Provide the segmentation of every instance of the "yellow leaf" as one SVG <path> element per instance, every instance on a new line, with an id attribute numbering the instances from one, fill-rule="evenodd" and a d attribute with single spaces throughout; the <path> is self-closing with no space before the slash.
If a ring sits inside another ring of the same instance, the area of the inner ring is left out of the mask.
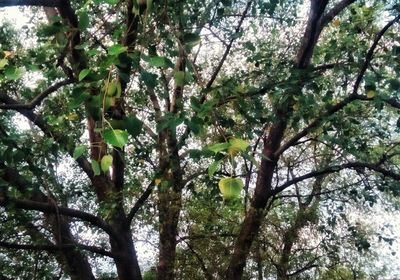
<path id="1" fill-rule="evenodd" d="M 371 98 L 369 99 L 374 98 L 375 94 L 375 91 L 373 90 L 369 90 L 367 93 L 367 98 Z"/>
<path id="2" fill-rule="evenodd" d="M 67 117 L 69 119 L 67 120 L 74 121 L 78 119 L 78 117 L 77 113 L 73 112 L 69 114 L 68 115 Z"/>
<path id="3" fill-rule="evenodd" d="M 228 154 L 232 157 L 236 156 L 239 151 L 240 150 L 236 148 L 231 146 L 231 148 L 230 146 L 227 150 Z"/>
<path id="4" fill-rule="evenodd" d="M 14 57 L 14 53 L 10 51 L 3 51 L 4 55 L 5 55 L 4 58 L 13 58 Z"/>
<path id="5" fill-rule="evenodd" d="M 237 198 L 240 196 L 240 193 L 243 188 L 243 184 L 242 180 L 238 178 L 226 177 L 220 180 L 218 184 L 221 193 L 224 199 L 225 200 L 229 200 Z"/>
<path id="6" fill-rule="evenodd" d="M 332 25 L 335 27 L 336 27 L 340 26 L 340 22 L 341 23 L 339 19 L 336 19 L 332 21 Z"/>
<path id="7" fill-rule="evenodd" d="M 156 178 L 154 181 L 155 185 L 157 186 L 161 183 L 161 179 L 160 178 Z"/>

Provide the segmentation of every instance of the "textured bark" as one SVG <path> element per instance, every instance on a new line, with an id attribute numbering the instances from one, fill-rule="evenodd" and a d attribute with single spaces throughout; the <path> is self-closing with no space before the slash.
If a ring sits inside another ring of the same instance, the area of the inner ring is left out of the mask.
<path id="1" fill-rule="evenodd" d="M 294 245 L 298 240 L 299 233 L 302 228 L 306 225 L 308 221 L 304 215 L 306 208 L 299 208 L 294 224 L 284 233 L 283 242 L 283 247 L 278 265 L 277 266 L 277 280 L 285 280 L 289 279 L 288 274 L 290 257 L 292 252 L 292 249 Z"/>
<path id="2" fill-rule="evenodd" d="M 170 280 L 174 279 L 174 268 L 176 256 L 176 237 L 178 233 L 178 224 L 181 207 L 181 191 L 172 189 L 159 192 L 159 209 L 160 231 L 159 236 L 160 240 L 159 251 L 159 260 L 157 270 L 157 280 Z"/>
<path id="3" fill-rule="evenodd" d="M 171 186 L 165 189 L 161 187 L 159 190 L 158 200 L 159 220 L 160 224 L 159 231 L 160 246 L 159 251 L 159 260 L 157 268 L 157 280 L 173 280 L 175 266 L 177 238 L 178 234 L 178 227 L 179 217 L 182 206 L 182 198 L 183 178 L 179 154 L 179 149 L 176 136 L 176 129 L 167 129 L 159 134 L 160 168 L 163 172 L 163 178 L 169 181 Z M 172 100 L 168 109 L 170 113 L 176 115 L 183 110 L 182 98 L 183 94 L 183 85 L 176 85 L 173 91 Z M 177 71 L 185 71 L 185 56 L 184 51 L 180 45 L 179 49 L 180 51 L 175 67 Z"/>
<path id="4" fill-rule="evenodd" d="M 261 163 L 256 184 L 255 194 L 253 200 L 242 225 L 240 233 L 235 245 L 234 250 L 226 275 L 226 279 L 238 280 L 242 278 L 243 272 L 246 262 L 247 257 L 250 251 L 251 246 L 260 228 L 264 214 L 264 209 L 270 197 L 271 185 L 274 170 L 277 163 L 273 158 L 274 153 L 282 139 L 284 130 L 286 126 L 286 122 L 282 121 L 273 126 L 270 131 L 269 137 L 265 140 L 263 152 L 266 158 L 263 159 Z"/>
<path id="5" fill-rule="evenodd" d="M 159 221 L 160 225 L 159 232 L 160 243 L 159 254 L 159 262 L 157 268 L 157 280 L 170 280 L 174 279 L 174 270 L 176 255 L 176 247 L 177 243 L 176 238 L 178 234 L 178 225 L 179 217 L 182 205 L 182 175 L 177 147 L 176 140 L 173 136 L 169 135 L 169 141 L 168 146 L 170 147 L 172 154 L 166 166 L 169 166 L 164 173 L 164 177 L 173 185 L 168 188 L 159 190 L 158 199 Z"/>
<path id="6" fill-rule="evenodd" d="M 110 239 L 111 247 L 111 252 L 117 256 L 114 259 L 117 268 L 118 280 L 141 280 L 142 278 L 136 252 L 132 238 L 132 234 L 130 230 L 127 230 L 120 226 L 120 234 L 119 238 L 124 242 L 117 242 L 114 240 Z"/>

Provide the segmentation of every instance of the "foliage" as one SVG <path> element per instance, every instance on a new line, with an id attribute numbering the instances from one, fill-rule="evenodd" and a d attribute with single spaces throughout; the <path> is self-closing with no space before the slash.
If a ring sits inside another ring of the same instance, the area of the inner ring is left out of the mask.
<path id="1" fill-rule="evenodd" d="M 88 0 L 54 1 L 40 0 L 0 1 L 0 7 L 24 6 L 20 12 L 31 19 L 20 29 L 5 21 L 0 27 L 0 265 L 7 268 L 0 272 L 0 278 L 11 279 L 194 279 L 369 279 L 387 273 L 372 266 L 380 257 L 376 251 L 383 243 L 392 251 L 396 237 L 384 227 L 372 225 L 360 219 L 382 210 L 399 210 L 399 154 L 400 64 L 399 3 L 395 1 L 318 0 L 262 1 L 225 0 L 217 1 Z M 151 261 L 145 264 L 143 248 L 152 248 Z"/>

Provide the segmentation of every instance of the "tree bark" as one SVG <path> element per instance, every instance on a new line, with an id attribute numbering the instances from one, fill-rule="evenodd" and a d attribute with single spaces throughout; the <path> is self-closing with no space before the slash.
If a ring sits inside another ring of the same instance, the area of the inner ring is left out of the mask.
<path id="1" fill-rule="evenodd" d="M 169 147 L 173 147 L 173 153 L 167 165 L 169 168 L 165 172 L 164 178 L 168 180 L 172 186 L 165 189 L 160 185 L 158 196 L 159 220 L 160 225 L 159 230 L 159 238 L 160 242 L 159 255 L 159 262 L 157 268 L 157 280 L 170 280 L 174 279 L 174 273 L 176 254 L 176 247 L 177 243 L 176 238 L 178 234 L 178 225 L 179 217 L 182 205 L 182 175 L 179 158 L 178 151 L 176 147 L 176 141 L 171 141 L 174 143 Z"/>
<path id="2" fill-rule="evenodd" d="M 132 235 L 131 231 L 126 229 L 120 228 L 120 238 L 124 243 L 115 242 L 117 241 L 110 239 L 111 247 L 111 252 L 117 256 L 114 259 L 117 269 L 118 280 L 142 280 L 141 272 L 140 269 L 134 244 L 132 239 Z"/>
<path id="3" fill-rule="evenodd" d="M 170 280 L 174 279 L 174 271 L 176 255 L 176 237 L 178 233 L 178 224 L 181 207 L 181 191 L 177 189 L 170 189 L 172 190 L 160 191 L 159 194 L 159 213 L 160 231 L 159 236 L 160 240 L 159 255 L 159 260 L 157 270 L 157 280 Z"/>

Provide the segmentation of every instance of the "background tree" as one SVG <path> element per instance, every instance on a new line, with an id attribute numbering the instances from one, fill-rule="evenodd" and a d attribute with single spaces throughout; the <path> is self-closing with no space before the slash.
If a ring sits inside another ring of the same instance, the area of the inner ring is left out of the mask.
<path id="1" fill-rule="evenodd" d="M 307 1 L 142 1 L 92 0 L 88 1 L 0 0 L 0 6 L 29 6 L 23 11 L 32 17 L 21 33 L 6 24 L 1 27 L 0 92 L 0 201 L 2 217 L 0 246 L 4 255 L 3 263 L 23 263 L 21 270 L 5 270 L 4 277 L 103 279 L 246 279 L 274 276 L 278 279 L 298 279 L 336 277 L 367 277 L 362 265 L 374 234 L 364 224 L 352 221 L 348 209 L 387 204 L 395 208 L 399 191 L 398 99 L 399 5 L 396 1 L 315 0 Z M 143 237 L 143 229 L 151 236 L 158 235 L 156 266 L 144 272 L 140 269 L 137 245 Z M 380 235 L 380 239 L 392 243 L 391 237 Z M 358 259 L 361 267 L 351 266 Z M 30 129 L 22 128 L 27 121 Z"/>

